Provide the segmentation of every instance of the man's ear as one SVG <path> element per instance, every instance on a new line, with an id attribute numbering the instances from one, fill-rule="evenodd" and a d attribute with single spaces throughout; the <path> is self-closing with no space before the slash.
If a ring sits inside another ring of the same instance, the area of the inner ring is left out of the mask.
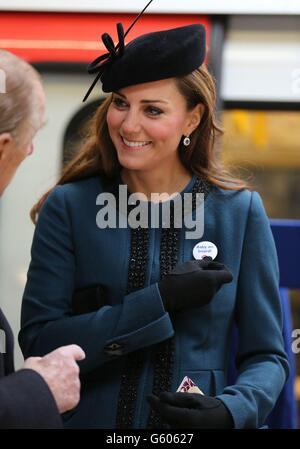
<path id="1" fill-rule="evenodd" d="M 12 141 L 12 137 L 10 133 L 6 132 L 0 134 L 0 160 L 3 159 L 7 150 L 7 149 Z"/>

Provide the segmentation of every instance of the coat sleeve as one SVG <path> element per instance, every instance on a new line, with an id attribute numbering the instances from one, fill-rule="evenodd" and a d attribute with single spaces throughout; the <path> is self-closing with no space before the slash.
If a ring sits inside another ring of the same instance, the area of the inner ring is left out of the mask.
<path id="1" fill-rule="evenodd" d="M 237 358 L 238 377 L 234 385 L 226 387 L 222 394 L 217 397 L 225 403 L 232 415 L 236 428 L 258 428 L 262 426 L 273 407 L 284 385 L 289 373 L 287 358 L 285 353 L 282 332 L 282 318 L 281 303 L 279 293 L 279 272 L 275 246 L 268 219 L 259 196 L 255 191 L 252 195 L 243 246 L 242 256 L 237 291 L 236 314 L 239 336 L 239 344 Z"/>
<path id="2" fill-rule="evenodd" d="M 72 316 L 71 298 L 73 294 L 76 265 L 76 254 L 75 247 L 76 243 L 72 239 L 71 221 L 68 215 L 63 186 L 59 186 L 52 192 L 41 210 L 32 245 L 32 258 L 28 273 L 28 279 L 23 298 L 21 320 L 21 330 L 19 336 L 20 345 L 25 357 L 33 355 L 43 355 L 62 345 L 75 343 L 82 347 L 86 354 L 86 359 L 80 363 L 82 372 L 88 372 L 119 356 L 159 342 L 171 337 L 174 333 L 170 318 L 164 308 L 157 284 L 154 284 L 125 296 L 122 304 L 114 306 L 105 306 L 94 312 L 76 316 Z"/>
<path id="3" fill-rule="evenodd" d="M 0 428 L 5 429 L 27 428 L 28 429 L 47 429 L 62 428 L 62 421 L 53 397 L 47 385 L 40 375 L 31 369 L 23 369 L 0 379 Z"/>

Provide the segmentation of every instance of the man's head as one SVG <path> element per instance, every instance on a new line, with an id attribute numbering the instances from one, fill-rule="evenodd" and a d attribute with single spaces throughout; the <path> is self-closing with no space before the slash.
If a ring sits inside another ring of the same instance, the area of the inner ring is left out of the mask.
<path id="1" fill-rule="evenodd" d="M 0 94 L 0 197 L 10 182 L 18 167 L 25 158 L 33 152 L 33 139 L 36 133 L 43 125 L 45 121 L 45 96 L 38 72 L 28 63 L 9 52 L 0 49 L 0 70 L 3 75 L 2 80 L 3 85 Z"/>

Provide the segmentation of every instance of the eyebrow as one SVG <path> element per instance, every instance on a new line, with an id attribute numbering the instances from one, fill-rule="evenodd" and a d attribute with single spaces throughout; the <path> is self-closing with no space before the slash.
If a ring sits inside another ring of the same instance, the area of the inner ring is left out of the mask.
<path id="1" fill-rule="evenodd" d="M 144 104 L 153 103 L 161 103 L 168 104 L 168 102 L 164 100 L 155 99 L 151 100 L 153 99 L 143 99 L 142 101 L 141 99 L 141 103 L 146 103 Z M 125 95 L 117 91 L 115 92 L 113 92 L 113 93 L 118 95 L 125 99 L 127 99 Z"/>

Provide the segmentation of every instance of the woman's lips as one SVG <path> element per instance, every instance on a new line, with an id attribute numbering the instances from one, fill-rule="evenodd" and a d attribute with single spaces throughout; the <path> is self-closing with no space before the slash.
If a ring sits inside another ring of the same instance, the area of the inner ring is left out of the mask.
<path id="1" fill-rule="evenodd" d="M 120 135 L 121 141 L 124 148 L 125 146 L 126 150 L 133 151 L 140 151 L 146 149 L 148 149 L 152 142 L 150 141 L 140 141 L 141 145 L 138 145 L 139 141 L 131 141 L 127 139 Z M 128 144 L 129 142 L 132 143 L 134 143 L 134 145 L 130 145 Z"/>

